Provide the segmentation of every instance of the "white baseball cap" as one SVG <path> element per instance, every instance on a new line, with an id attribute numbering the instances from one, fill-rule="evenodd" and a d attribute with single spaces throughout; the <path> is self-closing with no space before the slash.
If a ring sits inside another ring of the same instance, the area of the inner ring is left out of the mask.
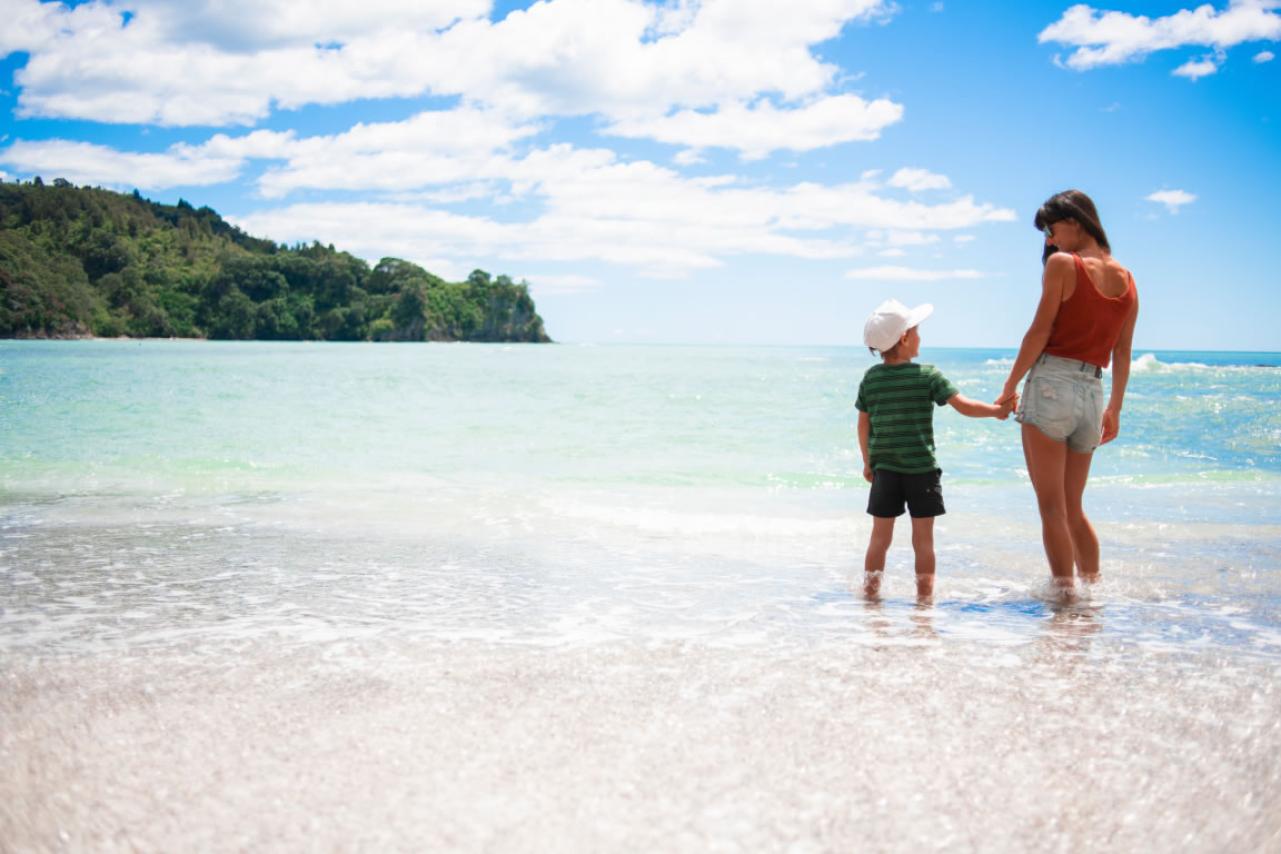
<path id="1" fill-rule="evenodd" d="M 932 313 L 934 305 L 926 303 L 910 309 L 895 299 L 889 299 L 879 305 L 866 321 L 864 329 L 864 340 L 867 346 L 882 352 L 893 348 L 907 330 L 918 325 Z"/>

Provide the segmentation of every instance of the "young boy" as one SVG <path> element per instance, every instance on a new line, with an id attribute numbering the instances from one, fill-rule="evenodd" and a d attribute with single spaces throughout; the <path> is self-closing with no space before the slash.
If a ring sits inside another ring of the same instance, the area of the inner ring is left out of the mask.
<path id="1" fill-rule="evenodd" d="M 902 515 L 905 503 L 911 517 L 918 601 L 932 597 L 935 568 L 933 541 L 933 518 L 945 513 L 932 429 L 933 405 L 949 404 L 964 416 L 1005 419 L 1014 407 L 1013 400 L 999 405 L 982 403 L 963 396 L 934 366 L 911 363 L 920 352 L 919 324 L 933 312 L 933 305 L 925 304 L 911 309 L 892 299 L 881 304 L 865 322 L 864 343 L 883 360 L 866 372 L 859 388 L 857 401 L 859 442 L 864 464 L 864 476 L 871 484 L 867 513 L 873 516 L 873 528 L 866 555 L 864 592 L 869 598 L 877 596 L 896 517 Z"/>

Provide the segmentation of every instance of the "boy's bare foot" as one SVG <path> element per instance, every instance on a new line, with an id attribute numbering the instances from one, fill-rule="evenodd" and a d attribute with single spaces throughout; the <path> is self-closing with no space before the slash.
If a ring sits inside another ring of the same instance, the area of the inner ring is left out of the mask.
<path id="1" fill-rule="evenodd" d="M 883 571 L 873 571 L 865 573 L 864 586 L 864 595 L 868 598 L 875 598 L 879 596 L 880 587 Z"/>
<path id="2" fill-rule="evenodd" d="M 918 602 L 923 599 L 927 600 L 932 599 L 934 584 L 934 574 L 925 575 L 920 573 L 916 577 L 916 583 Z"/>

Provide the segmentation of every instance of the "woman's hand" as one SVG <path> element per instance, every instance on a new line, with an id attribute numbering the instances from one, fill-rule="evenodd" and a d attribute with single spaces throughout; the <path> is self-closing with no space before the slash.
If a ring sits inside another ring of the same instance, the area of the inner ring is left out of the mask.
<path id="1" fill-rule="evenodd" d="M 1003 388 L 1001 393 L 994 401 L 994 405 L 1001 406 L 1009 401 L 1013 401 L 1012 406 L 1017 406 L 1018 400 L 1017 387 L 1017 383 L 1012 384 L 1007 382 Z"/>
<path id="2" fill-rule="evenodd" d="M 1119 410 L 1109 407 L 1104 410 L 1102 421 L 1102 432 L 1100 444 L 1105 444 L 1116 438 L 1119 432 Z"/>
<path id="3" fill-rule="evenodd" d="M 863 470 L 863 476 L 869 483 L 873 482 L 873 471 L 870 465 L 865 463 Z"/>

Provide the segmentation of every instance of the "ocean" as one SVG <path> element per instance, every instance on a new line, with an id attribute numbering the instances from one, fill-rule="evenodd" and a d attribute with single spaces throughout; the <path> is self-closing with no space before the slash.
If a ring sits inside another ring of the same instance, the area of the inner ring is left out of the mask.
<path id="1" fill-rule="evenodd" d="M 948 513 L 936 522 L 938 572 L 933 603 L 916 603 L 906 527 L 891 548 L 881 602 L 860 596 L 868 523 L 852 402 L 871 357 L 864 348 L 119 341 L 0 341 L 0 847 L 20 851 L 305 848 L 535 851 L 558 850 L 1277 850 L 1281 830 L 1281 353 L 1138 352 L 1117 440 L 1096 453 L 1085 503 L 1101 539 L 1103 581 L 1070 606 L 1051 598 L 1017 424 L 935 410 L 935 429 Z M 935 364 L 968 396 L 991 401 L 1014 359 L 1012 350 L 924 349 L 919 361 Z"/>

